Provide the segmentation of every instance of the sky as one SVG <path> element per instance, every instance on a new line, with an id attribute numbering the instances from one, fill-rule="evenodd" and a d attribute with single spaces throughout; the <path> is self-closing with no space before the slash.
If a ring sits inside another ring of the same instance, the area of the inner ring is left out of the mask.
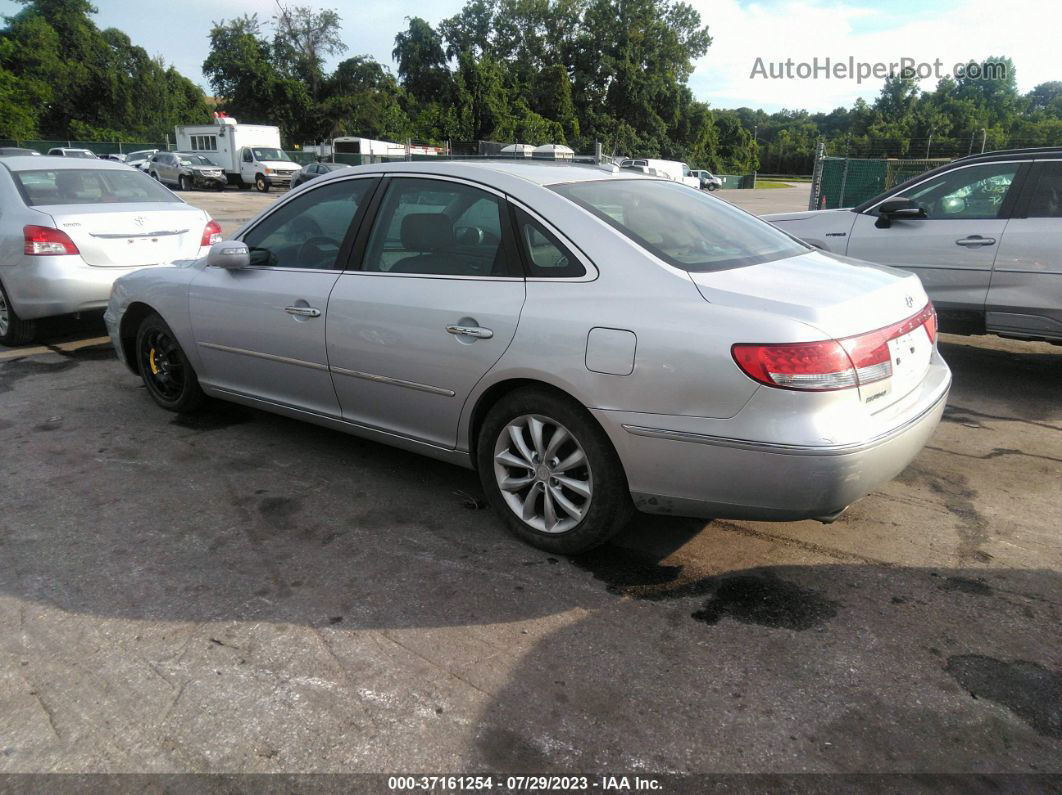
<path id="1" fill-rule="evenodd" d="M 792 58 L 793 64 L 834 62 L 893 63 L 905 58 L 928 64 L 941 60 L 941 73 L 951 73 L 955 64 L 996 55 L 1008 55 L 1014 60 L 1019 89 L 1024 92 L 1041 82 L 1062 78 L 1054 37 L 1036 33 L 1055 29 L 1062 20 L 1062 6 L 1046 0 L 903 0 L 688 0 L 700 13 L 714 40 L 706 56 L 698 61 L 689 83 L 696 97 L 717 108 L 751 107 L 773 112 L 783 108 L 825 111 L 852 104 L 858 96 L 871 101 L 881 89 L 881 79 L 767 79 L 753 74 L 761 58 L 760 76 L 772 66 Z M 275 14 L 275 0 L 182 0 L 178 3 L 137 0 L 93 0 L 99 11 L 95 21 L 100 28 L 118 27 L 152 55 L 159 55 L 210 93 L 200 67 L 208 52 L 208 32 L 212 22 L 256 11 L 263 22 Z M 291 0 L 292 4 L 337 8 L 343 20 L 343 38 L 349 48 L 343 57 L 365 53 L 392 67 L 391 54 L 395 34 L 406 27 L 405 17 L 420 15 L 433 24 L 457 12 L 465 0 Z M 12 0 L 0 0 L 0 14 L 13 14 L 21 7 Z M 923 88 L 931 89 L 937 80 L 933 76 L 923 81 Z"/>

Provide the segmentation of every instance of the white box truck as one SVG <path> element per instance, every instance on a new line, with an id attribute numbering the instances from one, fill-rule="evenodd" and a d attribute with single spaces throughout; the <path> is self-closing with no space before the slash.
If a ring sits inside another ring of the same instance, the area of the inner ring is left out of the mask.
<path id="1" fill-rule="evenodd" d="M 259 191 L 266 192 L 273 186 L 287 187 L 301 166 L 290 158 L 281 148 L 279 128 L 274 126 L 241 124 L 234 118 L 216 114 L 213 124 L 176 126 L 175 132 L 178 151 L 202 154 L 224 169 L 229 183 L 244 188 L 255 186 Z"/>

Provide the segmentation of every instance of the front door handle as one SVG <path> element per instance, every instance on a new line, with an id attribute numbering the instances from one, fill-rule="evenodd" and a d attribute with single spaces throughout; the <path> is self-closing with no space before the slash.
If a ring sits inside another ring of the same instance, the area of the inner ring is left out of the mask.
<path id="1" fill-rule="evenodd" d="M 479 339 L 489 339 L 493 337 L 493 331 L 489 329 L 477 326 L 466 326 L 453 324 L 446 327 L 446 330 L 451 334 L 471 337 Z"/>
<path id="2" fill-rule="evenodd" d="M 971 235 L 969 236 L 955 241 L 957 245 L 974 248 L 982 246 L 987 246 L 994 245 L 996 242 L 995 238 L 983 237 L 979 235 Z"/>
<path id="3" fill-rule="evenodd" d="M 284 308 L 288 314 L 304 317 L 315 318 L 320 317 L 321 311 L 317 308 L 302 306 L 288 306 Z"/>

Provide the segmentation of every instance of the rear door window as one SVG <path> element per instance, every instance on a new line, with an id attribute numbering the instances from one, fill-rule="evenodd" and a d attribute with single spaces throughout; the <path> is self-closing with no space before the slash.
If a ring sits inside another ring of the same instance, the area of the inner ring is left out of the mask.
<path id="1" fill-rule="evenodd" d="M 1025 216 L 1032 218 L 1055 218 L 1062 217 L 1062 161 L 1040 162 L 1036 167 L 1035 184 L 1033 188 Z"/>

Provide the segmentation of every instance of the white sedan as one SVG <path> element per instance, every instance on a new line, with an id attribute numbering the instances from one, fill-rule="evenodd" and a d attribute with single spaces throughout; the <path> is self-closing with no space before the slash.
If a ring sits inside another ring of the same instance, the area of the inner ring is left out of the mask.
<path id="1" fill-rule="evenodd" d="M 204 211 L 190 206 L 146 175 L 111 161 L 30 157 L 7 157 L 0 160 L 0 246 L 4 253 L 0 260 L 0 345 L 24 344 L 35 336 L 35 319 L 104 309 L 114 280 L 136 269 L 206 255 L 211 245 L 221 239 L 220 226 Z"/>

